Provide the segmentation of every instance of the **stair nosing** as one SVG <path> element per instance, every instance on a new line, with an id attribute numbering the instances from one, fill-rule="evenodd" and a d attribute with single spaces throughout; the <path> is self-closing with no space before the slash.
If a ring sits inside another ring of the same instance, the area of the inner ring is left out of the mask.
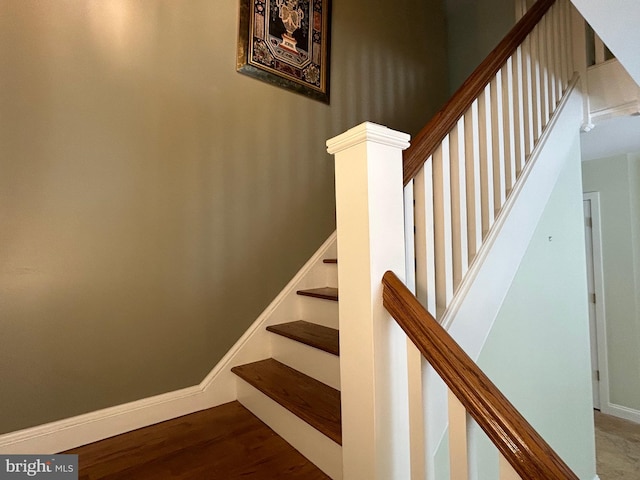
<path id="1" fill-rule="evenodd" d="M 333 301 L 338 301 L 338 289 L 334 287 L 320 287 L 322 288 L 317 288 L 298 290 L 296 292 L 297 295 L 305 296 L 315 298 L 323 299 Z"/>
<path id="2" fill-rule="evenodd" d="M 300 325 L 300 322 L 304 323 L 306 328 L 310 330 L 316 329 L 327 334 L 335 332 L 337 338 L 338 332 L 336 329 L 301 320 L 297 321 L 267 326 L 267 330 L 273 333 L 309 346 L 336 356 L 339 356 L 339 342 L 333 343 L 333 338 L 330 345 L 325 342 L 318 341 L 311 337 L 293 333 L 287 330 L 285 326 L 290 326 L 296 324 Z"/>

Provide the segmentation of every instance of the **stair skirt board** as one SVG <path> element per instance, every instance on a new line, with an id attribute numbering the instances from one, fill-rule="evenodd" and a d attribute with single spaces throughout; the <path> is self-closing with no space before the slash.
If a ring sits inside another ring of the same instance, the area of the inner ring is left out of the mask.
<path id="1" fill-rule="evenodd" d="M 336 265 L 323 264 L 323 258 L 336 258 L 336 233 L 334 232 L 247 330 L 204 379 L 197 385 L 33 427 L 0 435 L 0 454 L 51 454 L 66 450 L 226 403 L 237 399 L 236 378 L 230 371 L 232 366 L 259 360 L 270 356 L 270 339 L 274 334 L 266 331 L 266 326 L 304 318 L 301 305 L 315 299 L 306 299 L 296 294 L 297 290 L 316 287 L 338 277 L 334 272 Z M 333 304 L 334 309 L 315 306 L 305 320 L 337 329 L 337 302 L 317 301 L 320 303 Z"/>
<path id="2" fill-rule="evenodd" d="M 238 401 L 272 429 L 286 441 L 292 445 L 304 456 L 334 480 L 342 479 L 342 447 L 258 390 L 243 381 L 238 380 Z"/>
<path id="3" fill-rule="evenodd" d="M 301 343 L 278 335 L 272 334 L 271 342 L 272 346 L 272 358 L 338 390 L 340 389 L 340 368 L 339 357 L 310 346 Z"/>

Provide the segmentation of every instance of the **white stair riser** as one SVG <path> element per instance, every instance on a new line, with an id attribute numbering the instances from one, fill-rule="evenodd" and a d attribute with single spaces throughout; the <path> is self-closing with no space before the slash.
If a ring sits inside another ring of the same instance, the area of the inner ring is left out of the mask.
<path id="1" fill-rule="evenodd" d="M 338 287 L 338 269 L 337 264 L 325 264 L 324 267 L 325 281 L 325 285 L 331 287 Z"/>
<path id="2" fill-rule="evenodd" d="M 237 383 L 238 400 L 249 410 L 278 434 L 309 460 L 334 480 L 342 480 L 342 447 L 265 395 L 242 380 L 238 378 Z"/>
<path id="3" fill-rule="evenodd" d="M 297 318 L 290 320 L 302 320 L 336 329 L 339 328 L 338 302 L 322 299 L 309 297 L 299 296 L 299 314 Z"/>
<path id="4" fill-rule="evenodd" d="M 340 370 L 339 357 L 291 339 L 272 333 L 271 336 L 271 348 L 272 350 L 271 357 L 311 377 L 336 389 L 340 390 Z"/>

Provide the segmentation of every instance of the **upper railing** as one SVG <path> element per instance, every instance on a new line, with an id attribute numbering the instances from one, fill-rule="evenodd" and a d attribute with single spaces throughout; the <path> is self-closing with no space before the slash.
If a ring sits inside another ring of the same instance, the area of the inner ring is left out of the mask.
<path id="1" fill-rule="evenodd" d="M 465 424 L 464 411 L 468 412 L 497 447 L 501 454 L 521 478 L 529 480 L 566 480 L 578 478 L 556 453 L 451 337 L 425 309 L 393 272 L 386 272 L 383 278 L 383 304 L 421 353 L 434 368 L 464 408 L 459 417 L 454 419 L 450 413 L 450 430 L 454 430 L 453 424 Z M 457 462 L 464 462 L 467 457 L 466 451 Z"/>
<path id="2" fill-rule="evenodd" d="M 407 225 L 406 236 L 415 235 L 415 276 L 416 294 L 438 320 L 446 322 L 445 313 L 508 199 L 566 91 L 573 73 L 570 3 L 566 0 L 538 0 L 436 116 L 416 137 L 404 154 L 404 181 L 408 207 L 415 203 L 415 210 L 406 216 L 414 221 Z"/>
<path id="3" fill-rule="evenodd" d="M 422 129 L 413 139 L 409 148 L 404 151 L 404 181 L 405 185 L 414 177 L 425 162 L 435 151 L 445 138 L 454 128 L 459 120 L 483 92 L 486 87 L 540 21 L 556 0 L 539 0 L 520 20 L 461 86 L 444 106 Z"/>

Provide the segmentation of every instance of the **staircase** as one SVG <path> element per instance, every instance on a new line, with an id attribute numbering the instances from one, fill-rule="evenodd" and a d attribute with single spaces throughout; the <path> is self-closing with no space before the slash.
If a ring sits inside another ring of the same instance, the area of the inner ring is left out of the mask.
<path id="1" fill-rule="evenodd" d="M 583 109 L 571 46 L 572 11 L 567 0 L 539 0 L 445 106 L 409 144 L 407 135 L 367 122 L 327 141 L 328 151 L 336 157 L 337 228 L 340 233 L 340 343 L 338 339 L 338 299 L 336 261 L 332 255 L 318 263 L 334 270 L 326 283 L 309 282 L 294 291 L 300 316 L 267 321 L 263 329 L 269 333 L 270 357 L 254 358 L 230 369 L 237 375 L 238 400 L 333 479 L 441 479 L 435 468 L 441 439 L 448 435 L 450 478 L 469 478 L 476 452 L 472 431 L 478 424 L 500 450 L 500 478 L 573 480 L 576 476 L 496 389 L 479 399 L 489 381 L 471 383 L 481 375 L 471 370 L 565 163 L 577 159 L 571 146 L 576 143 Z M 418 298 L 407 310 L 417 311 L 421 304 L 437 329 L 447 330 L 463 348 L 439 348 L 451 341 L 434 341 L 435 349 L 407 342 L 407 336 L 383 307 L 381 278 L 394 271 Z M 423 359 L 446 350 L 459 352 L 442 358 L 461 358 L 464 350 L 471 356 L 459 366 L 426 364 Z M 434 368 L 444 380 L 448 371 L 463 372 L 462 378 L 446 386 L 434 375 Z M 338 364 L 339 344 L 343 354 Z"/>
<path id="2" fill-rule="evenodd" d="M 577 134 L 582 103 L 576 91 L 570 44 L 571 13 L 567 0 L 539 0 L 441 111 L 410 143 L 408 135 L 366 122 L 326 142 L 336 161 L 336 203 L 340 258 L 340 343 L 343 355 L 338 365 L 338 301 L 336 261 L 331 254 L 318 267 L 335 269 L 325 283 L 309 282 L 294 291 L 300 316 L 268 321 L 270 357 L 234 363 L 239 401 L 333 479 L 379 479 L 438 478 L 434 468 L 438 445 L 449 425 L 451 478 L 467 478 L 468 443 L 466 406 L 450 395 L 424 362 L 418 350 L 383 308 L 381 279 L 386 270 L 400 273 L 432 315 L 454 332 L 468 319 L 474 319 L 459 337 L 486 338 L 498 306 L 506 292 L 561 169 L 567 143 L 562 131 Z M 534 457 L 523 467 L 520 456 L 531 445 L 525 445 L 515 453 L 502 449 L 501 478 L 576 478 L 568 474 L 563 476 L 540 474 L 555 466 L 538 466 Z M 542 441 L 535 457 L 552 457 Z M 501 434 L 490 437 L 502 446 L 515 444 L 513 438 L 500 443 Z M 486 425 L 495 425 L 503 421 L 489 418 Z"/>
<path id="3" fill-rule="evenodd" d="M 234 366 L 231 370 L 237 377 L 238 398 L 241 403 L 333 479 L 342 478 L 342 457 L 341 452 L 342 436 L 340 382 L 338 319 L 337 258 L 325 258 L 316 268 L 325 272 L 322 276 L 330 286 L 296 289 L 295 300 L 299 314 L 303 319 L 267 325 L 265 329 L 269 334 L 271 357 L 252 362 Z"/>

